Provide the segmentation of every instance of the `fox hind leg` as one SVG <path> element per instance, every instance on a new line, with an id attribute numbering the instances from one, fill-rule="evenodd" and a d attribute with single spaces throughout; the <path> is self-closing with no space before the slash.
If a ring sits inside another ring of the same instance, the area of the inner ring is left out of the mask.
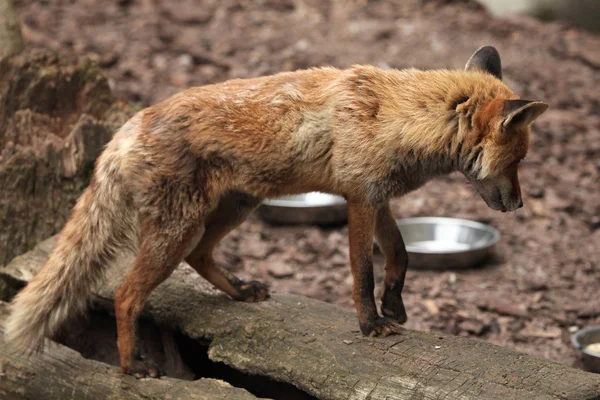
<path id="1" fill-rule="evenodd" d="M 158 377 L 160 373 L 159 369 L 149 360 L 144 360 L 136 353 L 136 327 L 138 318 L 148 297 L 157 286 L 169 277 L 181 261 L 203 228 L 197 225 L 186 227 L 180 221 L 176 226 L 173 222 L 170 227 L 146 219 L 142 221 L 142 234 L 140 250 L 127 277 L 115 294 L 115 310 L 117 323 L 118 345 L 122 372 L 138 377 Z"/>
<path id="2" fill-rule="evenodd" d="M 260 199 L 242 192 L 233 191 L 223 195 L 217 207 L 208 217 L 206 221 L 206 229 L 202 238 L 194 250 L 186 257 L 186 261 L 203 277 L 220 290 L 224 292 L 234 299 L 240 301 L 253 302 L 262 301 L 268 297 L 268 287 L 258 281 L 244 282 L 231 273 L 220 268 L 214 263 L 213 252 L 218 242 L 232 230 L 242 223 L 260 203 Z"/>

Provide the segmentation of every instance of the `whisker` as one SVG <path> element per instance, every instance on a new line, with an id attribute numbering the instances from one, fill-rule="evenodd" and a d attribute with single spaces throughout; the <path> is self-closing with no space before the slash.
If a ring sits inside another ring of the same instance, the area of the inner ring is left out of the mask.
<path id="1" fill-rule="evenodd" d="M 529 196 L 525 195 L 522 194 L 522 198 L 521 198 L 523 205 L 522 209 L 527 212 L 525 214 L 526 218 L 527 216 L 531 217 L 535 216 L 535 214 L 532 207 L 531 206 L 529 200 L 530 200 Z"/>
<path id="2" fill-rule="evenodd" d="M 513 214 L 514 214 L 513 217 L 514 220 L 518 220 L 518 215 L 517 215 L 519 211 L 518 209 L 516 210 L 515 210 Z"/>

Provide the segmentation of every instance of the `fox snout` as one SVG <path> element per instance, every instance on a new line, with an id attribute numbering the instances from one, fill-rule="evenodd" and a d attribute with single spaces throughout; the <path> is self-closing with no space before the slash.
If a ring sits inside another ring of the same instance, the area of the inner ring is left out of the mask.
<path id="1" fill-rule="evenodd" d="M 471 182 L 487 205 L 492 209 L 504 212 L 511 211 L 515 211 L 523 206 L 520 187 L 517 178 L 509 179 L 506 177 L 499 177 L 497 178 L 488 178 L 481 180 L 474 180 Z"/>
<path id="2" fill-rule="evenodd" d="M 520 208 L 523 207 L 523 202 L 520 193 L 519 194 L 515 194 L 511 195 L 506 199 L 502 198 L 502 203 L 505 207 L 499 211 L 505 212 L 508 211 L 515 211 Z"/>

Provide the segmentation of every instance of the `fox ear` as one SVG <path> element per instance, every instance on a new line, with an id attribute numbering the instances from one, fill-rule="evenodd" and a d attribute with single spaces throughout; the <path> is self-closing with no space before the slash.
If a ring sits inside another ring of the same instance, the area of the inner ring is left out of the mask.
<path id="1" fill-rule="evenodd" d="M 492 46 L 487 45 L 481 47 L 471 56 L 466 65 L 465 70 L 469 71 L 472 70 L 481 70 L 490 74 L 501 80 L 502 80 L 502 70 L 500 56 L 497 50 Z"/>
<path id="2" fill-rule="evenodd" d="M 502 127 L 505 129 L 512 127 L 523 127 L 530 124 L 548 109 L 548 104 L 540 101 L 518 100 L 505 100 L 504 102 Z"/>

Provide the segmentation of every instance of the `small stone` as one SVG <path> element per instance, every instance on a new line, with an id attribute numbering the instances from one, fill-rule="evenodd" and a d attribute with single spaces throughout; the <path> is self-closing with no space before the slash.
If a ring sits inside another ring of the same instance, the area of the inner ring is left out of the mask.
<path id="1" fill-rule="evenodd" d="M 153 67 L 160 71 L 166 71 L 168 67 L 168 60 L 166 56 L 161 54 L 155 54 L 152 59 L 152 63 Z"/>
<path id="2" fill-rule="evenodd" d="M 183 66 L 188 67 L 193 65 L 193 57 L 189 54 L 185 53 L 187 54 L 181 54 L 177 59 L 178 63 Z"/>
<path id="3" fill-rule="evenodd" d="M 296 49 L 300 51 L 304 51 L 308 49 L 309 45 L 308 41 L 304 39 L 300 39 L 295 45 Z"/>
<path id="4" fill-rule="evenodd" d="M 430 299 L 427 299 L 422 302 L 425 307 L 429 313 L 429 314 L 434 315 L 440 314 L 439 313 L 439 308 L 434 300 Z"/>
<path id="5" fill-rule="evenodd" d="M 568 327 L 568 332 L 570 333 L 574 333 L 579 330 L 579 327 L 575 325 Z"/>
<path id="6" fill-rule="evenodd" d="M 285 278 L 290 277 L 294 275 L 294 271 L 293 267 L 288 264 L 284 262 L 276 261 L 272 261 L 274 262 L 270 262 L 267 268 L 269 274 L 276 278 Z"/>
<path id="7" fill-rule="evenodd" d="M 349 345 L 353 343 L 353 341 L 348 339 L 344 340 L 343 339 L 343 343 L 347 345 Z"/>
<path id="8" fill-rule="evenodd" d="M 457 277 L 455 273 L 450 273 L 448 278 L 448 282 L 451 284 L 452 284 L 456 283 L 457 279 Z"/>
<path id="9" fill-rule="evenodd" d="M 437 345 L 439 346 L 434 346 L 435 349 L 441 349 L 441 346 Z"/>

